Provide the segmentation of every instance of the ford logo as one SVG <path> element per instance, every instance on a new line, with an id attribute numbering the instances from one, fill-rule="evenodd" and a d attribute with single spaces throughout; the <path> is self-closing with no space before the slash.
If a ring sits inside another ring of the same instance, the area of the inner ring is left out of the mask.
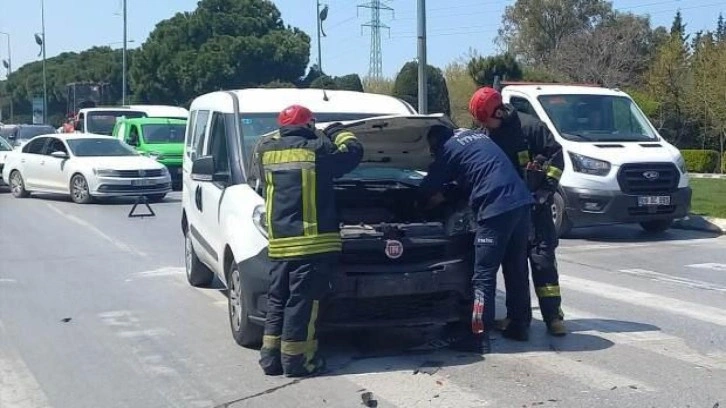
<path id="1" fill-rule="evenodd" d="M 659 172 L 655 171 L 646 171 L 644 172 L 643 173 L 643 177 L 648 180 L 652 181 L 658 179 L 660 175 Z"/>

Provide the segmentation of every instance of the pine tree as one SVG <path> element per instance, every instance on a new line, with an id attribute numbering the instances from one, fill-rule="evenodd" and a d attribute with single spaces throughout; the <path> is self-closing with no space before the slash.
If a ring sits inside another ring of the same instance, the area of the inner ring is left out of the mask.
<path id="1" fill-rule="evenodd" d="M 726 23 L 724 20 L 723 14 L 721 13 L 720 13 L 718 18 L 715 38 L 717 42 L 719 42 L 726 41 Z"/>
<path id="2" fill-rule="evenodd" d="M 672 36 L 676 35 L 680 37 L 681 41 L 685 43 L 689 37 L 686 34 L 686 25 L 683 21 L 681 12 L 682 11 L 678 10 L 675 16 L 670 32 Z"/>

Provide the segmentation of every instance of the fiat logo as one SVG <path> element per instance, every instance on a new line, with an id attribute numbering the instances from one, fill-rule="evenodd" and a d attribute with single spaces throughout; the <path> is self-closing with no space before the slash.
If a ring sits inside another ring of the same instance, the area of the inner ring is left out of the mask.
<path id="1" fill-rule="evenodd" d="M 648 180 L 654 180 L 658 179 L 660 175 L 659 172 L 655 171 L 647 171 L 643 173 L 643 177 L 647 179 Z"/>
<path id="2" fill-rule="evenodd" d="M 396 240 L 386 240 L 385 252 L 386 256 L 390 259 L 396 259 L 400 258 L 403 254 L 403 245 L 400 241 Z"/>

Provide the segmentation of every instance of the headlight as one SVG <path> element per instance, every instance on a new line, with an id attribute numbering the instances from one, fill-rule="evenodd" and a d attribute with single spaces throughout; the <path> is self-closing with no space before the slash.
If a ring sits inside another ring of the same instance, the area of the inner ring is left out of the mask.
<path id="1" fill-rule="evenodd" d="M 170 175 L 168 168 L 164 166 L 165 167 L 162 167 L 161 171 L 163 176 Z"/>
<path id="2" fill-rule="evenodd" d="M 95 175 L 96 175 L 100 177 L 120 177 L 120 173 L 119 172 L 115 170 L 105 169 L 93 169 Z"/>
<path id="3" fill-rule="evenodd" d="M 266 238 L 268 237 L 268 232 L 267 228 L 268 228 L 266 216 L 266 210 L 264 205 L 259 205 L 254 208 L 253 213 L 253 222 L 255 226 L 262 235 Z"/>
<path id="4" fill-rule="evenodd" d="M 686 163 L 682 155 L 679 154 L 678 159 L 677 157 L 676 164 L 677 166 L 683 175 L 687 173 L 687 171 Z"/>
<path id="5" fill-rule="evenodd" d="M 473 232 L 475 228 L 474 221 L 471 210 L 467 209 L 467 210 L 458 211 L 450 216 L 447 220 L 445 227 L 447 236 L 461 235 Z"/>
<path id="6" fill-rule="evenodd" d="M 609 162 L 592 158 L 574 153 L 569 152 L 569 154 L 573 164 L 573 169 L 577 172 L 600 176 L 604 176 L 608 174 L 611 168 L 611 164 Z"/>

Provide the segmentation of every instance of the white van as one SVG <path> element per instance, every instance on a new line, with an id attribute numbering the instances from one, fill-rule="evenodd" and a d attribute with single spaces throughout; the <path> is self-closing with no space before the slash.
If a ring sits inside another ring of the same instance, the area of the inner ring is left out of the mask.
<path id="1" fill-rule="evenodd" d="M 546 84 L 505 83 L 502 92 L 504 102 L 513 105 L 518 111 L 534 115 L 545 122 L 564 150 L 565 168 L 553 208 L 553 214 L 560 235 L 566 234 L 572 227 L 614 223 L 638 223 L 648 232 L 660 232 L 669 228 L 673 220 L 687 215 L 690 209 L 691 193 L 684 160 L 678 149 L 663 139 L 629 95 L 619 90 L 593 86 Z"/>
<path id="2" fill-rule="evenodd" d="M 192 103 L 187 128 L 184 160 L 181 228 L 185 238 L 185 262 L 188 281 L 193 286 L 206 286 L 216 276 L 227 286 L 230 324 L 235 341 L 246 348 L 260 344 L 267 307 L 267 291 L 270 282 L 264 195 L 256 181 L 257 164 L 252 160 L 255 144 L 262 135 L 277 130 L 277 113 L 291 104 L 301 104 L 312 110 L 318 122 L 341 122 L 356 134 L 365 151 L 361 166 L 335 183 L 343 246 L 339 266 L 331 278 L 334 290 L 321 309 L 321 328 L 349 328 L 454 323 L 468 319 L 471 304 L 470 281 L 473 268 L 473 238 L 466 198 L 451 189 L 449 203 L 432 213 L 425 213 L 415 206 L 418 186 L 431 160 L 426 134 L 433 125 L 455 126 L 444 115 L 417 115 L 410 105 L 390 96 L 353 92 L 304 89 L 250 89 L 238 91 L 217 92 L 199 97 Z M 388 247 L 396 244 L 395 252 Z"/>
<path id="3" fill-rule="evenodd" d="M 111 136 L 118 118 L 125 117 L 129 119 L 145 117 L 177 119 L 188 119 L 189 112 L 185 108 L 165 105 L 127 105 L 129 106 L 109 107 L 97 107 L 81 109 L 76 116 L 75 122 L 76 132 L 98 134 Z"/>

